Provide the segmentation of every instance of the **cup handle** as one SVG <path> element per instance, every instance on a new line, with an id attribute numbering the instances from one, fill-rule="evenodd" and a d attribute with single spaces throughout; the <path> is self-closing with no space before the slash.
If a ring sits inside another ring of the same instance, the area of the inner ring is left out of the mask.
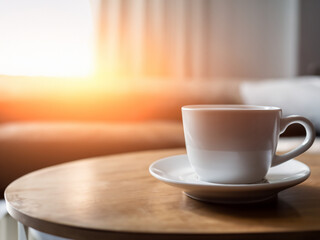
<path id="1" fill-rule="evenodd" d="M 306 132 L 306 136 L 302 144 L 296 148 L 282 155 L 275 155 L 273 159 L 271 167 L 276 166 L 297 156 L 301 154 L 311 147 L 315 139 L 316 134 L 313 125 L 310 120 L 307 119 L 301 116 L 293 115 L 283 118 L 280 119 L 280 134 L 284 132 L 289 125 L 296 123 L 300 124 L 305 128 Z"/>

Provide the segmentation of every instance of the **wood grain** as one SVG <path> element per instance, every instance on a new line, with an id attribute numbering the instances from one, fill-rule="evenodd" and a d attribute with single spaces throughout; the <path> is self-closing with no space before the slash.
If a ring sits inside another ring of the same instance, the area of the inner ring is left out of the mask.
<path id="1" fill-rule="evenodd" d="M 154 160 L 171 155 L 185 153 L 184 149 L 139 152 L 88 159 L 63 164 L 43 169 L 21 177 L 9 185 L 5 193 L 8 211 L 15 219 L 26 225 L 47 233 L 77 239 L 221 239 L 285 239 L 316 238 L 320 236 L 320 155 L 305 154 L 297 158 L 310 166 L 311 170 L 311 177 L 300 185 L 284 191 L 280 193 L 277 200 L 262 204 L 238 206 L 208 204 L 188 198 L 178 189 L 167 185 L 153 178 L 148 171 L 149 166 Z"/>

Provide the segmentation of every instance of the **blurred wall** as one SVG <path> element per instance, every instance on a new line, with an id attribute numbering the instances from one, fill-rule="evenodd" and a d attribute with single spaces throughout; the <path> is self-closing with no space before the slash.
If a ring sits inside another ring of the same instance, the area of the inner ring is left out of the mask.
<path id="1" fill-rule="evenodd" d="M 319 25 L 320 21 L 320 0 L 300 0 L 300 30 L 299 59 L 299 74 L 304 75 L 320 75 L 320 49 L 319 45 L 320 41 L 320 29 Z"/>

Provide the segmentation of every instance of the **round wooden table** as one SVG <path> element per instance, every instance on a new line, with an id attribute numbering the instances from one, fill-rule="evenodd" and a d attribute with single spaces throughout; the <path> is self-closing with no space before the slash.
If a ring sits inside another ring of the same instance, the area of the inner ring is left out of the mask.
<path id="1" fill-rule="evenodd" d="M 184 149 L 139 152 L 87 159 L 58 165 L 33 172 L 18 179 L 8 186 L 5 193 L 7 208 L 11 216 L 25 226 L 30 227 L 46 233 L 74 239 L 233 239 L 299 239 L 303 237 L 307 239 L 320 237 L 320 155 L 302 155 L 298 159 L 309 165 L 312 173 L 310 178 L 300 185 L 281 192 L 275 201 L 263 204 L 238 206 L 210 204 L 194 200 L 184 195 L 181 190 L 165 184 L 153 178 L 148 171 L 149 165 L 156 160 L 171 155 L 185 153 Z"/>

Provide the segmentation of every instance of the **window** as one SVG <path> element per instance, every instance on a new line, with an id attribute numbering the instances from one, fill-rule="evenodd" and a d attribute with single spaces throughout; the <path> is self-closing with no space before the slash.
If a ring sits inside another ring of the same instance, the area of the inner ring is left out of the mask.
<path id="1" fill-rule="evenodd" d="M 34 0 L 0 0 L 0 74 L 5 75 L 46 76 L 86 76 L 91 74 L 93 70 L 94 55 L 93 46 L 94 37 L 92 15 L 90 3 L 88 0 L 56 0 L 52 1 Z"/>

